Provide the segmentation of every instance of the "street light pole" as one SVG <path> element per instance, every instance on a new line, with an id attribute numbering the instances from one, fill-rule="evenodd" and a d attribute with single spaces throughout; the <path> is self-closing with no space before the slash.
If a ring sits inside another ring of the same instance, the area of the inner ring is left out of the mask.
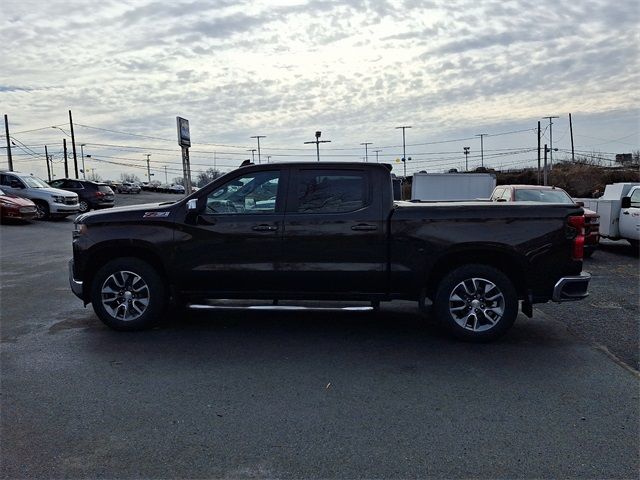
<path id="1" fill-rule="evenodd" d="M 364 145 L 365 147 L 365 162 L 368 162 L 368 145 L 373 144 L 370 142 L 364 142 L 359 145 Z"/>
<path id="2" fill-rule="evenodd" d="M 465 171 L 469 172 L 468 171 L 468 156 L 470 149 L 470 147 L 466 146 L 467 147 L 463 147 L 464 151 L 465 159 Z"/>
<path id="3" fill-rule="evenodd" d="M 543 118 L 549 119 L 549 133 L 550 137 L 549 150 L 550 148 L 549 155 L 549 168 L 553 170 L 553 147 L 552 130 L 552 126 L 553 124 L 552 119 L 556 118 L 560 118 L 557 116 L 548 116 Z"/>
<path id="4" fill-rule="evenodd" d="M 82 144 L 80 145 L 81 149 L 82 165 L 83 179 L 86 180 L 86 174 L 84 156 L 83 147 L 87 144 Z"/>
<path id="5" fill-rule="evenodd" d="M 378 154 L 383 150 L 374 150 L 374 151 L 376 154 L 376 163 L 379 163 Z"/>
<path id="6" fill-rule="evenodd" d="M 315 134 L 316 139 L 317 140 L 313 141 L 304 142 L 304 144 L 316 144 L 317 155 L 317 159 L 318 163 L 320 161 L 319 150 L 319 144 L 322 143 L 329 143 L 332 141 L 326 140 L 320 140 L 321 135 L 321 131 L 316 131 Z"/>
<path id="7" fill-rule="evenodd" d="M 398 129 L 402 129 L 403 149 L 403 154 L 402 161 L 404 165 L 404 178 L 406 178 L 406 149 L 405 134 L 405 130 L 408 128 L 413 128 L 410 126 L 399 126 L 394 128 Z"/>
<path id="8" fill-rule="evenodd" d="M 256 135 L 249 138 L 256 138 L 257 140 L 257 149 L 258 153 L 259 165 L 261 162 L 260 143 L 260 138 L 266 138 L 266 136 L 262 135 Z"/>
<path id="9" fill-rule="evenodd" d="M 252 157 L 251 162 L 254 163 L 255 163 L 255 155 L 256 149 L 249 149 L 246 151 L 250 151 L 252 153 Z"/>

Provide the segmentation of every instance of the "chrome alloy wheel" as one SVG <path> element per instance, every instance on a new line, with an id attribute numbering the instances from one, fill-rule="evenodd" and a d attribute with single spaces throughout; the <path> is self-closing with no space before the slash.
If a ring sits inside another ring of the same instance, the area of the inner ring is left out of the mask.
<path id="1" fill-rule="evenodd" d="M 89 211 L 89 207 L 88 203 L 84 200 L 81 200 L 79 203 L 79 211 L 82 213 Z"/>
<path id="2" fill-rule="evenodd" d="M 505 313 L 505 298 L 500 289 L 491 281 L 481 278 L 470 278 L 461 282 L 453 288 L 449 297 L 449 312 L 458 325 L 465 329 L 475 332 L 480 332 L 488 330 L 495 326 Z"/>
<path id="3" fill-rule="evenodd" d="M 139 274 L 128 271 L 118 271 L 109 276 L 104 282 L 101 289 L 102 304 L 105 309 L 113 318 L 126 321 L 134 320 L 143 315 L 149 305 L 150 295 L 149 287 Z"/>

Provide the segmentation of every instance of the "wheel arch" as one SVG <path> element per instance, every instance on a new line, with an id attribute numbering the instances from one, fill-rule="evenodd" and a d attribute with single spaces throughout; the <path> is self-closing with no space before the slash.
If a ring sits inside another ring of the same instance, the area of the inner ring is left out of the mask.
<path id="1" fill-rule="evenodd" d="M 146 262 L 154 268 L 169 288 L 169 277 L 160 253 L 149 243 L 142 241 L 120 240 L 115 240 L 99 244 L 87 252 L 88 259 L 84 267 L 83 276 L 83 297 L 85 302 L 89 302 L 91 294 L 92 282 L 97 271 L 108 262 L 118 258 L 131 257 L 139 259 Z"/>
<path id="2" fill-rule="evenodd" d="M 436 260 L 427 270 L 426 295 L 432 299 L 440 282 L 448 273 L 461 266 L 471 264 L 486 265 L 496 268 L 507 276 L 513 284 L 519 297 L 525 298 L 528 287 L 526 272 L 526 266 L 518 254 L 508 247 L 494 246 L 478 246 L 470 245 L 447 251 Z"/>

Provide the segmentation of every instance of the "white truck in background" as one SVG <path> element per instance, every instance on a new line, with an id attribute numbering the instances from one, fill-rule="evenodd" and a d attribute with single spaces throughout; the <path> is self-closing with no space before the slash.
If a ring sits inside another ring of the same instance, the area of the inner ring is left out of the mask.
<path id="1" fill-rule="evenodd" d="M 496 175 L 487 173 L 445 173 L 441 174 L 419 173 L 415 173 L 413 177 L 411 193 L 411 200 L 420 201 L 467 201 L 481 199 L 489 199 L 496 185 Z"/>
<path id="2" fill-rule="evenodd" d="M 586 208 L 597 212 L 600 216 L 600 236 L 614 240 L 625 239 L 637 249 L 640 245 L 640 183 L 615 183 L 606 186 L 602 197 L 595 199 L 574 199 L 583 203 Z"/>

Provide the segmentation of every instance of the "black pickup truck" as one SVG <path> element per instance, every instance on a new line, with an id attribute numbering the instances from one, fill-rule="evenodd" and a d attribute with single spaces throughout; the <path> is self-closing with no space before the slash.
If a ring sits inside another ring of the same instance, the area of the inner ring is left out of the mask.
<path id="1" fill-rule="evenodd" d="M 436 317 L 457 336 L 472 340 L 490 340 L 502 334 L 513 324 L 519 309 L 531 317 L 533 302 L 577 300 L 586 297 L 590 276 L 582 271 L 584 236 L 584 211 L 577 205 L 559 204 L 466 202 L 417 204 L 393 201 L 390 165 L 357 163 L 289 163 L 245 166 L 231 172 L 180 201 L 118 208 L 78 216 L 74 225 L 73 256 L 69 270 L 72 291 L 87 304 L 91 302 L 98 317 L 110 327 L 124 331 L 151 327 L 163 314 L 169 302 L 189 308 L 206 308 L 212 299 L 327 300 L 365 300 L 375 304 L 396 299 L 415 300 L 423 307 L 430 299 Z"/>

